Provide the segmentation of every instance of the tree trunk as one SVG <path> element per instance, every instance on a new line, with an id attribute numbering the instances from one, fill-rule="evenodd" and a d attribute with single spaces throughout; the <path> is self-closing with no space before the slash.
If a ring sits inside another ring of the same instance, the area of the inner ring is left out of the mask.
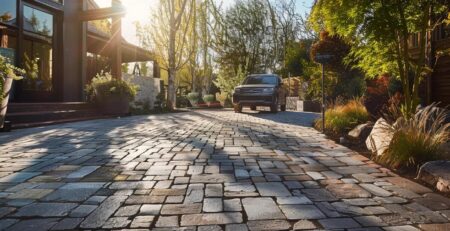
<path id="1" fill-rule="evenodd" d="M 176 53 L 175 49 L 176 37 L 176 22 L 174 14 L 175 11 L 176 10 L 172 9 L 174 12 L 171 12 L 169 21 L 170 25 L 169 24 L 170 30 L 169 35 L 168 64 L 168 81 L 167 104 L 167 109 L 171 111 L 172 110 L 176 107 L 176 95 L 175 90 L 176 68 Z"/>
<path id="2" fill-rule="evenodd" d="M 176 72 L 175 68 L 169 68 L 168 75 L 168 84 L 167 103 L 167 109 L 170 110 L 174 110 L 174 109 L 176 106 L 176 97 L 175 86 Z"/>

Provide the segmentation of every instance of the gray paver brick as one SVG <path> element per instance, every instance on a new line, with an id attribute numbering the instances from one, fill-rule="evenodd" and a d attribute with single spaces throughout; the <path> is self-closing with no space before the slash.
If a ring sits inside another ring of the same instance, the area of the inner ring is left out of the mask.
<path id="1" fill-rule="evenodd" d="M 212 225 L 216 224 L 221 225 L 225 224 L 242 223 L 243 221 L 242 214 L 237 212 L 233 212 L 235 213 L 211 213 L 197 214 L 193 214 L 183 215 L 181 219 L 181 224 L 182 226 L 203 225 Z"/>
<path id="2" fill-rule="evenodd" d="M 109 197 L 99 206 L 81 223 L 80 227 L 83 228 L 98 228 L 102 226 L 107 220 L 120 206 L 125 200 L 127 198 L 124 196 L 112 196 L 110 197 Z"/>
<path id="3" fill-rule="evenodd" d="M 280 207 L 283 212 L 289 220 L 310 219 L 319 219 L 327 217 L 315 206 L 313 205 L 281 205 Z"/>
<path id="4" fill-rule="evenodd" d="M 75 208 L 78 205 L 74 203 L 34 203 L 29 205 L 25 206 L 18 210 L 19 211 L 13 215 L 16 217 L 34 217 L 32 216 L 41 217 L 62 217 L 68 215 L 71 210 Z"/>
<path id="5" fill-rule="evenodd" d="M 274 114 L 254 112 L 236 113 L 230 110 L 199 110 L 191 112 L 159 115 L 137 116 L 50 126 L 37 129 L 24 129 L 0 135 L 1 164 L 0 181 L 0 229 L 33 231 L 64 228 L 77 229 L 104 229 L 181 230 L 274 230 L 334 228 L 354 231 L 367 230 L 416 230 L 419 225 L 425 229 L 446 229 L 450 215 L 450 199 L 435 193 L 428 188 L 389 172 L 368 159 L 328 139 L 310 126 L 316 115 L 310 113 L 286 112 Z"/>
<path id="6" fill-rule="evenodd" d="M 319 220 L 319 222 L 324 228 L 329 229 L 344 229 L 357 228 L 361 227 L 357 222 L 350 218 L 329 218 L 331 219 L 327 219 Z"/>
<path id="7" fill-rule="evenodd" d="M 276 204 L 273 200 L 272 198 L 265 197 L 263 198 L 246 198 L 242 199 L 242 203 L 245 211 L 249 220 L 255 220 L 276 219 L 284 219 L 285 217 Z"/>

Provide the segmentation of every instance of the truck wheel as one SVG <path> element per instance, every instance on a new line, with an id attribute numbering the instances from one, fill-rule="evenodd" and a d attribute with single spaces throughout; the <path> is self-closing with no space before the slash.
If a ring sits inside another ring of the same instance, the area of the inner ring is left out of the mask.
<path id="1" fill-rule="evenodd" d="M 282 112 L 286 111 L 286 105 L 282 105 L 280 106 L 281 110 L 282 111 L 284 111 Z"/>
<path id="2" fill-rule="evenodd" d="M 242 105 L 238 104 L 236 104 L 235 103 L 234 108 L 235 113 L 242 113 Z"/>
<path id="3" fill-rule="evenodd" d="M 270 106 L 270 111 L 273 113 L 277 113 L 278 111 L 278 104 L 272 104 L 274 105 Z"/>
<path id="4" fill-rule="evenodd" d="M 256 109 L 256 106 L 252 106 L 249 108 L 253 111 L 257 110 Z"/>

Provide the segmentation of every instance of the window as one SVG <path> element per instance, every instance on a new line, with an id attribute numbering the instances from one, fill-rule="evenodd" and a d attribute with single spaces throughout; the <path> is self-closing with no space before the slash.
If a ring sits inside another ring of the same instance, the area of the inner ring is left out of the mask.
<path id="1" fill-rule="evenodd" d="M 17 4 L 17 1 L 13 0 L 0 0 L 0 23 L 2 23 L 10 25 L 16 25 Z"/>
<path id="2" fill-rule="evenodd" d="M 24 64 L 23 66 L 25 70 L 24 87 L 25 90 L 36 91 L 52 91 L 52 72 L 53 65 L 52 50 L 52 45 L 45 42 L 41 42 L 37 40 L 33 39 L 24 39 Z"/>
<path id="3" fill-rule="evenodd" d="M 244 85 L 245 84 L 267 84 L 274 85 L 278 84 L 278 80 L 276 76 L 249 76 L 245 81 Z"/>
<path id="4" fill-rule="evenodd" d="M 24 30 L 42 35 L 48 37 L 52 37 L 53 35 L 53 15 L 44 12 L 28 6 L 24 6 Z"/>
<path id="5" fill-rule="evenodd" d="M 54 2 L 61 4 L 63 4 L 63 0 L 51 0 Z"/>

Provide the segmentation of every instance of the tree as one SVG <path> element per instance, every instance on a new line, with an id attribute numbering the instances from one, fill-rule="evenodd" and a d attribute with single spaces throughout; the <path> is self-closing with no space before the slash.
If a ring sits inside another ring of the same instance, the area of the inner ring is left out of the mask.
<path id="1" fill-rule="evenodd" d="M 301 76 L 305 77 L 305 69 L 309 62 L 311 62 L 309 52 L 312 42 L 312 40 L 303 40 L 296 42 L 297 41 L 292 41 L 287 45 L 285 53 L 284 62 L 284 67 L 278 72 L 283 76 L 288 76 L 289 72 L 293 76 Z"/>
<path id="2" fill-rule="evenodd" d="M 275 58 L 273 46 L 274 41 L 272 37 L 273 29 L 269 10 L 266 3 L 258 0 L 251 0 L 247 1 L 237 1 L 235 5 L 223 12 L 218 6 L 213 4 L 213 14 L 217 24 L 214 30 L 214 39 L 213 44 L 214 50 L 217 55 L 215 60 L 218 64 L 220 69 L 232 69 L 236 74 L 239 67 L 244 67 L 248 68 L 243 72 L 252 73 L 262 73 L 267 71 L 271 67 L 270 62 Z"/>
<path id="3" fill-rule="evenodd" d="M 241 84 L 245 78 L 247 74 L 244 70 L 246 68 L 244 67 L 239 67 L 236 74 L 232 71 L 228 70 L 221 70 L 218 75 L 217 79 L 214 81 L 215 85 L 221 89 L 221 91 L 227 94 L 227 97 L 231 98 L 231 95 L 235 87 Z"/>
<path id="4" fill-rule="evenodd" d="M 404 97 L 404 101 L 401 108 L 404 116 L 410 117 L 419 103 L 419 85 L 422 79 L 430 75 L 432 68 L 429 64 L 428 50 L 429 33 L 448 16 L 449 0 L 363 0 L 359 1 L 347 0 L 318 0 L 313 9 L 310 19 L 316 30 L 327 30 L 342 37 L 351 42 L 351 53 L 347 57 L 353 65 L 362 69 L 371 78 L 387 72 L 392 76 L 398 76 L 402 83 Z M 417 34 L 419 40 L 417 57 L 413 57 L 409 52 L 410 46 L 408 42 L 411 34 Z"/>
<path id="5" fill-rule="evenodd" d="M 327 71 L 329 76 L 334 81 L 327 81 L 333 83 L 330 87 L 332 91 L 330 96 L 334 99 L 338 97 L 342 97 L 345 99 L 350 99 L 362 96 L 365 87 L 364 76 L 358 68 L 354 68 L 346 63 L 345 59 L 349 54 L 351 48 L 349 44 L 340 37 L 336 35 L 330 37 L 329 32 L 323 31 L 320 34 L 320 40 L 314 43 L 311 48 L 311 58 L 313 61 L 318 54 L 332 54 L 333 56 L 325 65 Z"/>
<path id="6" fill-rule="evenodd" d="M 158 9 L 153 15 L 155 23 L 154 27 L 146 31 L 150 33 L 150 41 L 154 51 L 162 68 L 168 71 L 168 80 L 167 103 L 168 110 L 173 110 L 176 105 L 176 77 L 177 73 L 189 60 L 192 51 L 187 51 L 187 48 L 193 44 L 189 44 L 187 38 L 190 27 L 191 17 L 193 15 L 194 5 L 194 0 L 160 0 Z"/>

